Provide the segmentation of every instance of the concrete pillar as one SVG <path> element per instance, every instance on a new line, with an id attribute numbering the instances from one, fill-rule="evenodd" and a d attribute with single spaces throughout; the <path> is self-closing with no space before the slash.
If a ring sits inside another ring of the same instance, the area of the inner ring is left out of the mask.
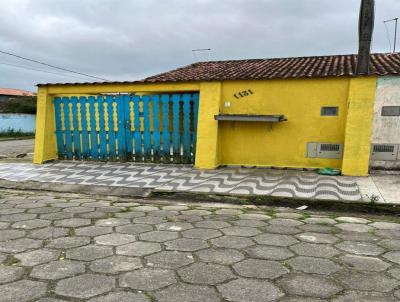
<path id="1" fill-rule="evenodd" d="M 49 160 L 57 159 L 57 153 L 55 127 L 55 119 L 54 106 L 52 98 L 48 94 L 47 87 L 39 87 L 37 97 L 36 131 L 35 137 L 34 158 L 33 162 L 37 164 L 43 163 Z"/>
<path id="2" fill-rule="evenodd" d="M 368 176 L 371 141 L 373 115 L 376 85 L 376 77 L 357 77 L 350 80 L 347 115 L 345 132 L 344 153 L 342 167 L 342 174 L 350 176 Z"/>
<path id="3" fill-rule="evenodd" d="M 199 111 L 198 116 L 197 137 L 196 150 L 195 167 L 201 169 L 212 169 L 219 166 L 219 157 L 218 134 L 218 123 L 214 118 L 215 115 L 219 114 L 219 110 L 222 94 L 222 84 L 219 82 L 204 82 L 200 84 L 200 90 Z"/>

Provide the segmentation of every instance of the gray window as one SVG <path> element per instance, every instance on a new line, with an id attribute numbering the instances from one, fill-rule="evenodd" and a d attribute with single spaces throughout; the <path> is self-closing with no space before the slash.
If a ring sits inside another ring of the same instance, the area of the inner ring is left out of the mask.
<path id="1" fill-rule="evenodd" d="M 384 116 L 400 116 L 400 106 L 383 106 L 382 109 L 381 115 Z"/>
<path id="2" fill-rule="evenodd" d="M 338 116 L 338 114 L 339 108 L 337 107 L 327 107 L 323 106 L 325 107 L 321 107 L 321 116 Z"/>

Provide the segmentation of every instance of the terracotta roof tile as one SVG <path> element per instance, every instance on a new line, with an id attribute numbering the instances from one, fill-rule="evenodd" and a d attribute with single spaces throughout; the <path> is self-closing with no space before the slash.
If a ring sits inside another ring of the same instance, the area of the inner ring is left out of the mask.
<path id="1" fill-rule="evenodd" d="M 323 56 L 267 59 L 239 60 L 219 61 L 212 61 L 195 63 L 184 67 L 146 78 L 141 82 L 165 82 L 198 81 L 233 80 L 259 79 L 294 78 L 326 77 L 331 76 L 354 76 L 355 74 L 357 59 L 357 55 L 336 55 L 334 56 Z M 394 54 L 371 54 L 370 75 L 400 75 L 400 53 Z"/>
<path id="2" fill-rule="evenodd" d="M 27 91 L 18 89 L 4 88 L 0 88 L 0 95 L 15 96 L 35 96 L 36 94 L 32 92 Z"/>

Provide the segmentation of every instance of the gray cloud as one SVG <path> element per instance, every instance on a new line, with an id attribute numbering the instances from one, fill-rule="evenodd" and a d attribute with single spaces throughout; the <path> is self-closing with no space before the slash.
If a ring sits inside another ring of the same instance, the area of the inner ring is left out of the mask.
<path id="1" fill-rule="evenodd" d="M 189 0 L 1 0 L 0 37 L 1 49 L 46 62 L 113 80 L 133 80 L 191 63 L 197 59 L 208 59 L 208 55 L 204 54 L 194 58 L 191 50 L 197 48 L 213 48 L 210 56 L 212 60 L 297 56 L 352 53 L 357 52 L 357 25 L 359 0 Z M 34 85 L 40 82 L 65 82 L 82 80 L 68 76 L 53 75 L 0 64 L 0 87 L 11 87 L 35 90 Z M 383 20 L 400 15 L 400 0 L 377 0 L 375 31 L 373 45 L 373 52 L 387 52 L 389 48 Z M 15 59 L 0 54 L 0 63 L 14 64 L 49 70 L 45 67 Z"/>

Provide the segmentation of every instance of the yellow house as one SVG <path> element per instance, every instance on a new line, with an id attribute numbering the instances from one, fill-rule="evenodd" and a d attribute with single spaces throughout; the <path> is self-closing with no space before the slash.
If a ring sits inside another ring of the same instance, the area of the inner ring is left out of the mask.
<path id="1" fill-rule="evenodd" d="M 45 84 L 38 85 L 38 106 L 34 163 L 40 163 L 59 158 L 82 159 L 96 159 L 89 149 L 86 158 L 83 148 L 96 149 L 94 154 L 103 154 L 100 160 L 109 160 L 116 148 L 115 159 L 157 162 L 159 155 L 166 162 L 174 162 L 188 150 L 188 162 L 193 162 L 198 169 L 212 169 L 222 165 L 242 165 L 274 167 L 312 168 L 331 167 L 341 169 L 344 175 L 364 176 L 368 175 L 375 93 L 378 76 L 400 75 L 400 54 L 372 54 L 370 75 L 359 76 L 355 75 L 357 55 L 349 55 L 200 62 L 138 81 L 128 82 Z M 128 153 L 127 157 L 118 155 L 121 150 Z M 125 118 L 119 118 L 120 112 Z M 90 123 L 92 128 L 86 129 Z"/>

